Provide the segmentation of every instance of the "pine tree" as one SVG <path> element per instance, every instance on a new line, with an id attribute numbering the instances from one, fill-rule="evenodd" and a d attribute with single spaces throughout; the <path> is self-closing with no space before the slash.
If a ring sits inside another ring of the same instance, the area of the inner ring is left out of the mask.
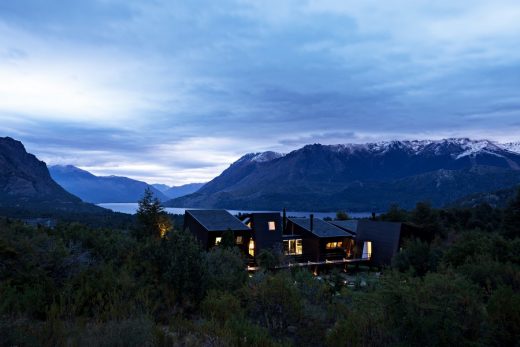
<path id="1" fill-rule="evenodd" d="M 138 226 L 136 234 L 138 238 L 151 237 L 151 236 L 159 238 L 164 237 L 172 228 L 172 224 L 170 219 L 159 201 L 153 194 L 150 188 L 147 188 L 142 199 L 138 202 L 139 206 L 137 212 L 137 216 Z"/>

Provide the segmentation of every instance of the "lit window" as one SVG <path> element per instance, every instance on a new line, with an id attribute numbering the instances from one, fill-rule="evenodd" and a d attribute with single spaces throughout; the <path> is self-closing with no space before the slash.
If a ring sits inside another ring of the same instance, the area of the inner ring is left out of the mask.
<path id="1" fill-rule="evenodd" d="M 268 224 L 269 231 L 272 231 L 276 230 L 276 226 L 274 221 L 269 221 Z"/>
<path id="2" fill-rule="evenodd" d="M 284 243 L 284 253 L 287 255 L 300 255 L 303 253 L 302 250 L 302 239 L 296 239 L 294 240 L 285 240 Z"/>
<path id="3" fill-rule="evenodd" d="M 328 242 L 326 245 L 326 249 L 330 249 L 343 248 L 343 242 L 341 241 L 337 241 L 339 242 Z"/>
<path id="4" fill-rule="evenodd" d="M 215 245 L 219 245 L 221 243 L 222 239 L 222 237 L 216 237 L 215 240 Z"/>
<path id="5" fill-rule="evenodd" d="M 243 243 L 243 239 L 242 236 L 237 236 L 236 239 L 236 244 L 241 244 Z"/>
<path id="6" fill-rule="evenodd" d="M 363 248 L 362 259 L 367 259 L 367 260 L 371 259 L 372 251 L 372 242 L 370 241 L 365 241 L 363 245 Z"/>
<path id="7" fill-rule="evenodd" d="M 250 239 L 249 245 L 248 250 L 249 248 L 249 256 L 250 254 L 253 258 L 255 255 L 255 244 L 253 239 Z"/>

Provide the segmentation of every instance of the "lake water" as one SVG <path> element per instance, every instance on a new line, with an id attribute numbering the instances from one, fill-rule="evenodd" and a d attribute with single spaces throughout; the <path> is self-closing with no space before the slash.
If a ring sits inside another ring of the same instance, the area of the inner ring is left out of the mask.
<path id="1" fill-rule="evenodd" d="M 98 204 L 98 206 L 112 210 L 112 211 L 130 214 L 135 214 L 138 207 L 138 203 L 101 203 L 103 204 Z M 316 212 L 294 211 L 287 211 L 287 216 L 298 217 L 308 217 L 312 212 L 316 218 L 323 218 L 327 217 L 334 218 L 336 217 L 336 212 Z M 350 217 L 355 218 L 363 218 L 371 216 L 371 212 L 347 212 Z M 186 209 L 193 209 L 191 208 L 165 208 L 166 211 L 173 214 L 184 214 Z M 240 210 L 227 210 L 232 214 L 258 212 L 274 212 L 272 211 L 262 211 Z M 274 211 L 277 212 L 282 212 L 280 211 Z"/>

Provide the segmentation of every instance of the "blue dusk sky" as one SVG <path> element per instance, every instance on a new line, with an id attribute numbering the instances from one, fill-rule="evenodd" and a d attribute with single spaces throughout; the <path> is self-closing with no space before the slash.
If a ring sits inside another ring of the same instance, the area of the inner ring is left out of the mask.
<path id="1" fill-rule="evenodd" d="M 122 175 L 157 183 L 177 184 L 208 181 L 245 153 L 269 150 L 286 152 L 310 143 L 344 143 L 402 139 L 434 139 L 459 136 L 500 141 L 520 141 L 520 2 L 516 0 L 390 0 L 305 0 L 134 1 L 126 0 L 0 0 L 0 136 L 9 136 L 23 141 L 27 149 L 49 164 L 72 164 L 101 175 Z"/>

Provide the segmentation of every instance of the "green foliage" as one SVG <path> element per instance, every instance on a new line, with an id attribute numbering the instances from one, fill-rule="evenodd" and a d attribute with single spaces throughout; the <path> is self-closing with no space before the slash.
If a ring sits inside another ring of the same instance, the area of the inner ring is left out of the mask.
<path id="1" fill-rule="evenodd" d="M 277 254 L 276 250 L 272 249 L 262 249 L 259 253 L 257 257 L 257 262 L 260 267 L 265 270 L 271 270 L 273 269 L 281 263 L 279 254 Z"/>
<path id="2" fill-rule="evenodd" d="M 417 239 L 411 239 L 404 245 L 404 249 L 400 252 L 396 254 L 392 260 L 392 266 L 401 272 L 408 272 L 413 276 L 423 276 L 428 272 L 436 270 L 439 257 L 437 253 L 431 249 L 430 245 Z"/>
<path id="3" fill-rule="evenodd" d="M 381 220 L 392 222 L 404 222 L 408 221 L 409 217 L 407 212 L 405 211 L 407 210 L 402 209 L 396 204 L 392 204 L 387 212 L 381 215 Z"/>
<path id="4" fill-rule="evenodd" d="M 172 229 L 172 224 L 170 219 L 158 199 L 154 197 L 152 191 L 148 188 L 147 188 L 142 199 L 138 203 L 138 209 L 136 214 L 138 223 L 138 226 L 135 230 L 135 234 L 137 238 L 154 237 L 158 238 L 162 237 Z"/>
<path id="5" fill-rule="evenodd" d="M 287 331 L 288 327 L 297 323 L 302 312 L 302 301 L 298 290 L 291 278 L 286 272 L 279 272 L 272 275 L 267 276 L 261 273 L 258 274 L 257 281 L 251 281 L 247 289 L 248 293 L 247 307 L 250 317 L 262 326 L 266 327 L 271 333 L 277 336 L 283 336 Z"/>
<path id="6" fill-rule="evenodd" d="M 155 261 L 160 273 L 161 281 L 166 284 L 167 288 L 173 291 L 177 302 L 189 306 L 198 304 L 203 298 L 206 288 L 207 278 L 205 266 L 205 257 L 199 245 L 189 231 L 178 231 L 171 232 L 164 238 L 160 240 L 160 244 L 156 252 Z"/>
<path id="7" fill-rule="evenodd" d="M 346 212 L 344 211 L 338 211 L 336 214 L 336 220 L 346 220 L 350 219 L 350 218 Z"/>
<path id="8" fill-rule="evenodd" d="M 518 189 L 516 196 L 509 204 L 505 211 L 504 210 L 503 229 L 504 235 L 510 238 L 520 237 L 520 189 Z"/>
<path id="9" fill-rule="evenodd" d="M 146 233 L 146 219 L 139 220 L 138 234 L 128 232 L 129 228 L 94 228 L 76 223 L 62 223 L 54 229 L 31 228 L 12 220 L 0 219 L 0 345 L 40 346 L 83 345 L 118 346 L 182 345 L 243 346 L 413 346 L 461 345 L 484 346 L 514 346 L 520 339 L 520 240 L 515 233 L 517 223 L 514 200 L 506 211 L 482 205 L 473 208 L 436 210 L 423 203 L 410 213 L 396 207 L 380 218 L 384 220 L 409 221 L 437 238 L 431 243 L 410 239 L 393 261 L 393 269 L 383 269 L 382 273 L 348 273 L 324 269 L 318 278 L 306 268 L 294 268 L 290 271 L 264 271 L 284 262 L 277 250 L 264 250 L 256 258 L 262 269 L 250 277 L 245 270 L 245 260 L 235 245 L 232 233 L 226 233 L 221 245 L 205 253 L 189 231 L 171 231 L 160 239 L 155 232 Z M 160 205 L 151 210 L 160 213 Z M 181 226 L 182 218 L 175 221 Z"/>
<path id="10" fill-rule="evenodd" d="M 433 209 L 429 203 L 421 202 L 416 204 L 416 208 L 411 213 L 410 221 L 422 229 L 423 229 L 426 234 L 430 235 L 432 239 L 436 235 L 441 235 L 441 226 L 439 218 L 437 211 Z"/>
<path id="11" fill-rule="evenodd" d="M 495 291 L 488 302 L 487 311 L 489 315 L 490 333 L 490 344 L 497 346 L 518 346 L 520 339 L 520 295 L 518 289 L 514 291 L 509 287 L 502 287 Z"/>
<path id="12" fill-rule="evenodd" d="M 221 241 L 219 245 L 219 246 L 223 248 L 230 249 L 236 248 L 235 239 L 233 231 L 229 230 L 223 232 Z"/>
<path id="13" fill-rule="evenodd" d="M 207 280 L 209 288 L 221 290 L 234 291 L 242 287 L 245 283 L 247 279 L 246 265 L 245 260 L 237 247 L 229 248 L 215 247 L 210 250 L 206 257 Z"/>

